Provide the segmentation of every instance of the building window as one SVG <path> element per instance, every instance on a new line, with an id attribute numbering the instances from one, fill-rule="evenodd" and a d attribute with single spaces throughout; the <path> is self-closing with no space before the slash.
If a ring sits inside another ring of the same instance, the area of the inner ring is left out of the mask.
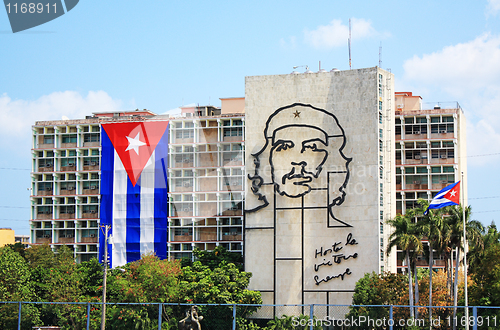
<path id="1" fill-rule="evenodd" d="M 99 142 L 100 140 L 100 134 L 98 133 L 92 133 L 90 134 L 84 134 L 84 142 Z"/>
<path id="2" fill-rule="evenodd" d="M 176 138 L 179 139 L 185 139 L 194 138 L 194 130 L 190 129 L 186 129 L 184 130 L 177 130 L 176 133 Z"/>
<path id="3" fill-rule="evenodd" d="M 75 206 L 60 206 L 60 213 L 63 214 L 74 214 L 75 212 Z"/>
<path id="4" fill-rule="evenodd" d="M 52 206 L 40 206 L 38 207 L 37 208 L 37 214 L 52 214 L 53 210 L 52 212 Z"/>
<path id="5" fill-rule="evenodd" d="M 74 158 L 64 158 L 62 159 L 61 160 L 61 166 L 75 166 L 76 162 L 76 159 Z"/>
<path id="6" fill-rule="evenodd" d="M 43 144 L 53 144 L 54 142 L 54 136 L 52 135 L 47 135 L 49 136 L 44 136 L 43 139 Z"/>
<path id="7" fill-rule="evenodd" d="M 405 174 L 414 174 L 415 172 L 415 168 L 413 167 L 406 167 L 405 170 Z"/>
<path id="8" fill-rule="evenodd" d="M 428 173 L 427 167 L 417 167 L 417 173 Z"/>
<path id="9" fill-rule="evenodd" d="M 443 173 L 454 173 L 454 169 L 453 166 L 443 166 Z"/>
<path id="10" fill-rule="evenodd" d="M 233 127 L 231 128 L 224 128 L 224 134 L 223 132 L 224 137 L 235 136 L 243 136 L 243 128 L 241 127 Z"/>
<path id="11" fill-rule="evenodd" d="M 39 167 L 53 167 L 53 159 L 40 159 L 39 162 Z"/>
<path id="12" fill-rule="evenodd" d="M 62 143 L 76 143 L 77 141 L 77 135 L 75 134 L 72 134 L 68 135 L 63 135 L 62 138 Z"/>
<path id="13" fill-rule="evenodd" d="M 86 166 L 98 166 L 99 164 L 99 157 L 86 157 L 88 158 L 84 158 L 83 165 Z"/>
<path id="14" fill-rule="evenodd" d="M 174 186 L 177 187 L 192 187 L 193 185 L 193 180 L 191 179 L 174 179 Z"/>

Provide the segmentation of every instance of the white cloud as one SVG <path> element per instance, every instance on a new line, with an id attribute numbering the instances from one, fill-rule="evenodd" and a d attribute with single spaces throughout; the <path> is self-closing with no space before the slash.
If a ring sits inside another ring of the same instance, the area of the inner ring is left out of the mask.
<path id="1" fill-rule="evenodd" d="M 64 116 L 73 119 L 80 119 L 94 112 L 115 111 L 120 109 L 121 101 L 112 99 L 105 91 L 90 91 L 85 97 L 74 91 L 66 91 L 64 92 L 56 92 L 42 96 L 35 100 L 12 99 L 5 93 L 0 96 L 0 122 L 4 123 L 0 135 L 1 141 L 16 141 L 16 143 L 29 141 L 31 134 L 31 126 L 35 124 L 35 121 L 50 120 L 60 120 Z M 4 147 L 8 147 L 9 143 L 4 143 Z M 10 145 L 14 150 L 17 145 Z"/>
<path id="2" fill-rule="evenodd" d="M 494 85 L 500 85 L 500 37 L 485 34 L 469 42 L 446 47 L 439 51 L 431 54 L 426 54 L 421 57 L 415 55 L 413 58 L 406 61 L 403 66 L 405 71 L 405 79 L 443 87 L 448 92 L 453 95 L 460 96 L 473 90 L 479 90 Z"/>
<path id="3" fill-rule="evenodd" d="M 421 56 L 416 56 L 404 62 L 404 83 L 414 86 L 418 90 L 428 90 L 434 97 L 439 94 L 441 98 L 454 98 L 463 106 L 468 123 L 467 128 L 467 152 L 469 156 L 489 154 L 500 152 L 500 91 L 500 37 L 488 34 L 484 34 L 471 41 L 446 47 L 439 51 Z M 470 165 L 478 165 L 494 164 L 500 157 L 492 156 L 471 157 L 467 160 Z"/>
<path id="4" fill-rule="evenodd" d="M 500 10 L 500 0 L 488 0 L 487 13 L 487 15 L 496 15 Z"/>
<path id="5" fill-rule="evenodd" d="M 346 46 L 348 42 L 349 32 L 349 24 L 343 25 L 341 20 L 335 19 L 327 25 L 322 25 L 311 31 L 307 29 L 304 32 L 304 41 L 316 48 L 324 48 L 328 49 L 341 46 Z M 377 36 L 386 38 L 387 34 L 385 36 L 375 30 L 372 26 L 370 21 L 362 19 L 353 18 L 351 21 L 351 36 L 352 40 L 357 40 Z"/>

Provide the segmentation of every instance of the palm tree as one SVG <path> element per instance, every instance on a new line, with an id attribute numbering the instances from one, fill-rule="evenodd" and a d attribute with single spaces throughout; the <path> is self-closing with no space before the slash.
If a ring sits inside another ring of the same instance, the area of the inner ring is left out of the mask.
<path id="1" fill-rule="evenodd" d="M 460 252 L 462 249 L 463 241 L 462 243 L 464 229 L 463 224 L 463 209 L 461 205 L 454 207 L 447 207 L 447 210 L 450 215 L 446 220 L 451 230 L 451 243 L 457 250 L 455 269 L 454 290 L 454 306 L 457 306 L 458 280 L 458 268 L 460 260 Z M 465 228 L 468 246 L 479 247 L 483 245 L 481 232 L 485 231 L 483 225 L 479 222 L 475 220 L 470 220 L 471 210 L 470 206 L 465 207 Z M 456 317 L 456 307 L 454 310 L 454 317 Z M 464 264 L 464 268 L 468 266 Z"/>
<path id="2" fill-rule="evenodd" d="M 417 211 L 422 217 L 417 224 L 423 235 L 428 238 L 429 256 L 429 319 L 432 323 L 432 281 L 434 257 L 433 253 L 435 248 L 438 253 L 441 253 L 446 242 L 445 236 L 446 232 L 445 223 L 443 219 L 443 214 L 442 209 L 437 209 L 429 210 L 426 216 L 424 213 L 427 209 L 430 203 L 426 200 L 420 199 L 418 203 L 420 207 Z"/>
<path id="3" fill-rule="evenodd" d="M 483 259 L 485 249 L 490 246 L 499 242 L 500 242 L 500 233 L 497 228 L 494 222 L 493 222 L 482 232 L 483 242 L 482 246 L 471 247 L 469 254 L 467 256 L 467 260 L 469 264 L 469 267 L 479 262 Z"/>
<path id="4" fill-rule="evenodd" d="M 403 215 L 398 214 L 395 218 L 387 221 L 388 224 L 394 228 L 389 238 L 389 242 L 386 253 L 389 255 L 392 249 L 397 246 L 403 250 L 406 260 L 409 284 L 410 317 L 414 318 L 413 301 L 413 293 L 412 276 L 410 260 L 410 252 L 413 251 L 418 254 L 422 252 L 422 244 L 418 234 L 416 224 L 414 223 L 415 211 L 410 209 Z"/>

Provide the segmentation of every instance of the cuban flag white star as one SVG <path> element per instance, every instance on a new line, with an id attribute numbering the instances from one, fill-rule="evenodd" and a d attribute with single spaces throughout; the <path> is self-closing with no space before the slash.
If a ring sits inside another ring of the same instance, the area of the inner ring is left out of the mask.
<path id="1" fill-rule="evenodd" d="M 455 205 L 459 205 L 460 185 L 460 181 L 459 181 L 444 188 L 437 193 L 430 203 L 428 209 L 424 212 L 424 216 L 428 214 L 429 209 L 438 209 L 447 206 Z"/>
<path id="2" fill-rule="evenodd" d="M 139 147 L 146 145 L 146 143 L 141 141 L 140 142 L 139 135 L 140 137 L 140 132 L 138 132 L 135 138 L 130 138 L 132 137 L 126 136 L 126 137 L 129 143 L 129 144 L 125 151 L 128 151 L 133 149 L 136 153 L 138 156 L 139 154 Z"/>

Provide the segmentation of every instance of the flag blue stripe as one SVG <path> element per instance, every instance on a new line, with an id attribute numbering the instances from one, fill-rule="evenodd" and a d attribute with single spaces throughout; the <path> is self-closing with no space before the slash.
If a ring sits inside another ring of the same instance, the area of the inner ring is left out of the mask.
<path id="1" fill-rule="evenodd" d="M 100 192 L 101 196 L 100 207 L 100 225 L 112 225 L 113 217 L 113 182 L 114 160 L 114 148 L 106 132 L 101 127 L 101 143 L 103 151 L 101 157 L 101 173 Z M 99 229 L 99 261 L 102 262 L 104 255 L 104 243 L 105 239 L 103 231 Z M 108 244 L 108 256 L 111 266 L 112 264 L 112 244 Z M 108 234 L 108 235 L 112 235 L 113 230 L 112 226 Z"/>
<path id="2" fill-rule="evenodd" d="M 448 206 L 457 205 L 459 204 L 450 201 L 446 201 L 444 197 L 448 191 L 454 188 L 460 181 L 457 182 L 452 184 L 440 190 L 436 195 L 431 201 L 430 204 L 426 210 L 425 209 L 424 215 L 428 214 L 429 209 L 437 209 L 442 208 Z"/>
<path id="3" fill-rule="evenodd" d="M 168 167 L 168 126 L 154 151 L 154 194 L 153 201 L 147 199 L 148 208 L 154 205 L 151 215 L 154 220 L 154 226 L 150 227 L 145 219 L 141 219 L 141 191 L 145 188 L 141 188 L 141 177 L 134 188 L 129 178 L 123 177 L 123 168 L 119 159 L 115 157 L 115 151 L 110 139 L 105 130 L 101 128 L 101 144 L 102 148 L 101 163 L 101 225 L 111 225 L 109 235 L 113 234 L 113 225 L 118 226 L 114 231 L 117 236 L 114 243 L 109 245 L 108 254 L 112 267 L 120 266 L 125 262 L 135 261 L 141 259 L 141 251 L 147 251 L 149 246 L 154 249 L 157 256 L 161 259 L 167 258 L 168 197 L 168 183 L 167 179 Z M 103 260 L 104 250 L 104 234 L 100 230 L 99 237 L 99 258 Z M 119 168 L 121 178 L 115 177 L 118 173 L 115 167 Z M 115 191 L 118 186 L 123 187 L 124 191 Z M 111 259 L 114 251 L 115 257 L 116 266 Z M 127 206 L 120 203 L 120 197 L 124 197 L 123 201 Z M 145 191 L 153 192 L 148 187 Z M 147 228 L 140 228 L 142 223 Z M 113 214 L 120 211 L 121 215 Z M 144 184 L 149 184 L 145 178 Z M 143 212 L 148 213 L 145 208 Z M 118 223 L 116 217 L 120 218 Z M 117 179 L 121 181 L 116 183 Z M 126 179 L 126 192 L 125 184 Z"/>
<path id="4" fill-rule="evenodd" d="M 155 225 L 154 232 L 154 244 L 156 255 L 161 259 L 167 259 L 167 237 L 168 215 L 168 182 L 167 178 L 168 168 L 168 145 L 169 129 L 168 126 L 163 135 L 155 150 L 155 177 L 154 212 L 154 221 Z"/>
<path id="5" fill-rule="evenodd" d="M 434 204 L 429 206 L 428 209 L 436 209 L 448 206 L 457 205 L 456 203 L 449 201 L 447 202 L 446 202 L 438 204 Z"/>
<path id="6" fill-rule="evenodd" d="M 129 178 L 127 181 L 127 205 L 126 236 L 127 262 L 131 262 L 140 259 L 141 255 L 140 248 L 140 218 L 141 180 L 140 177 L 134 188 Z"/>

